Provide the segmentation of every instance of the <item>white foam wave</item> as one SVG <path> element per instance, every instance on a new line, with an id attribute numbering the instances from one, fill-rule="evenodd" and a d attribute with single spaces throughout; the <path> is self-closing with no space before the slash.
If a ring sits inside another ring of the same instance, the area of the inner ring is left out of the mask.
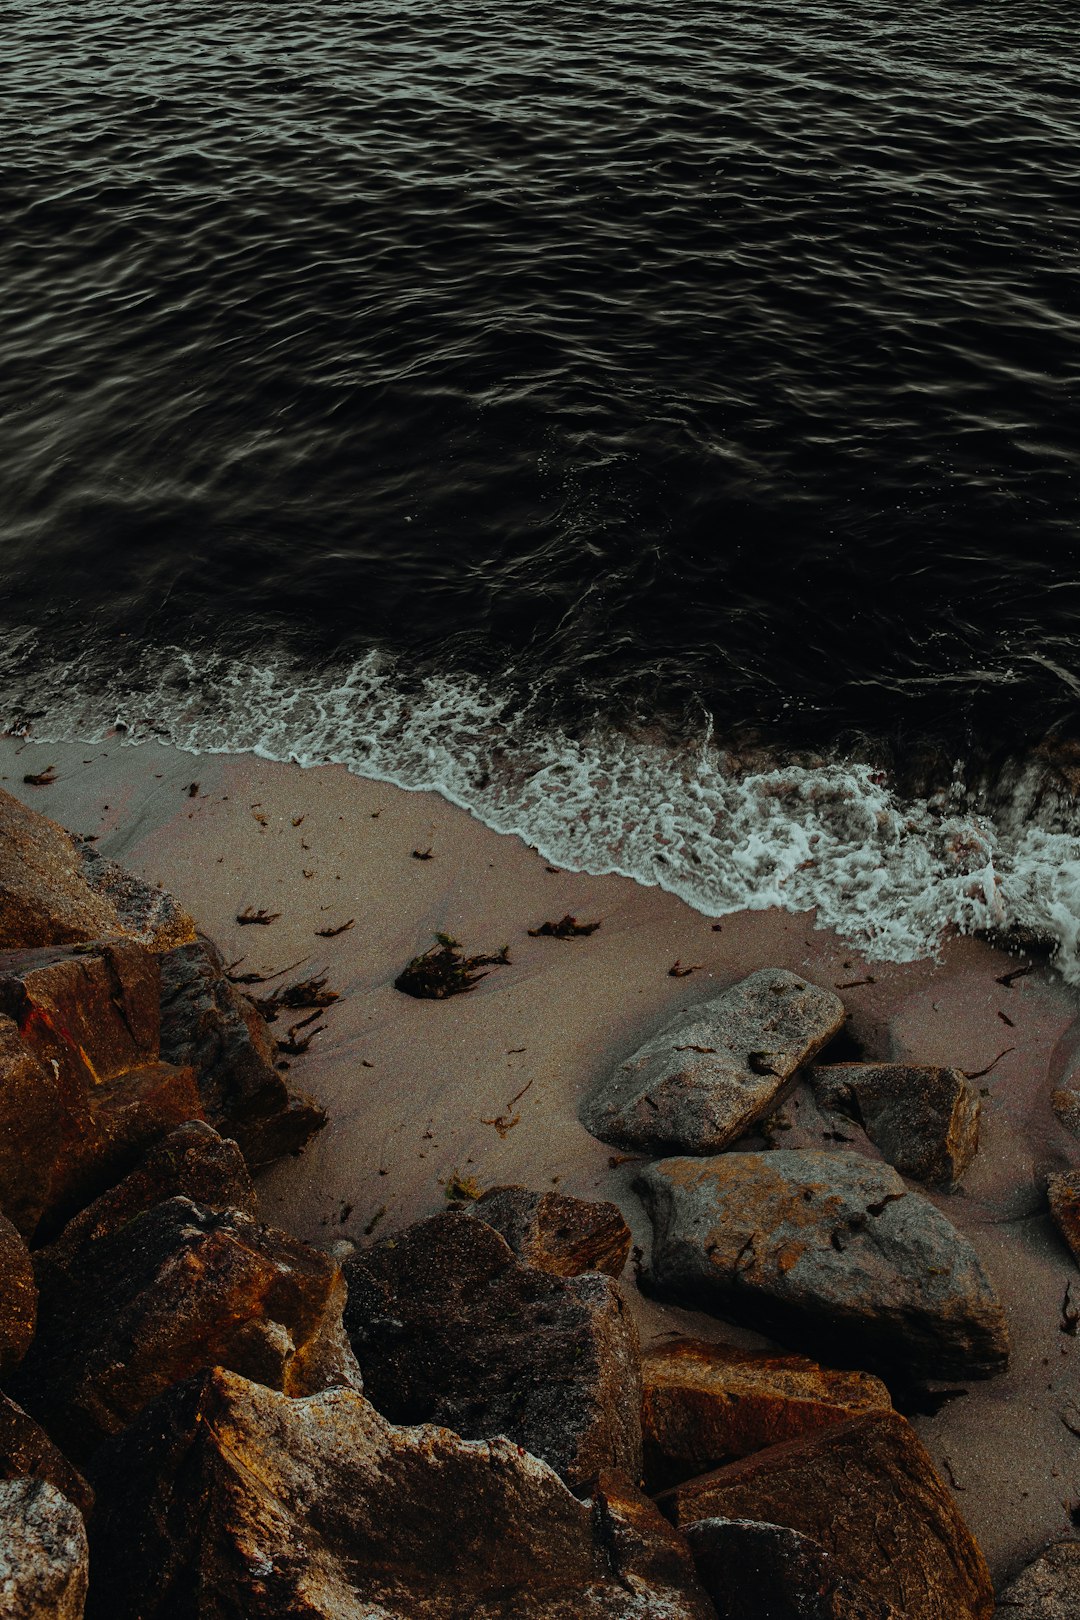
<path id="1" fill-rule="evenodd" d="M 121 723 L 131 743 L 157 739 L 196 753 L 243 752 L 308 766 L 331 762 L 405 788 L 434 790 L 499 831 L 519 834 L 555 864 L 593 874 L 618 873 L 669 890 L 709 917 L 772 907 L 807 911 L 873 958 L 902 962 L 934 954 L 946 933 L 1022 925 L 1059 940 L 1058 966 L 1070 981 L 1080 983 L 1080 816 L 1058 798 L 1050 815 L 1022 778 L 1007 801 L 984 813 L 899 796 L 872 765 L 855 761 L 741 773 L 708 737 L 677 751 L 658 738 L 599 728 L 580 738 L 523 716 L 494 689 L 467 678 L 412 680 L 374 653 L 337 675 L 298 676 L 294 669 L 221 659 L 200 660 L 178 651 L 154 657 L 152 672 L 104 705 L 99 684 L 74 667 L 36 675 L 0 700 L 10 730 L 33 704 L 32 736 L 44 740 L 100 740 Z"/>

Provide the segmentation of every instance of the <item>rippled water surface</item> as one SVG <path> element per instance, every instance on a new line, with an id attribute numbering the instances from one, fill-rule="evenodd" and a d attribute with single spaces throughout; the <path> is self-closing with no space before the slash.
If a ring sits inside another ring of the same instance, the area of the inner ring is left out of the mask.
<path id="1" fill-rule="evenodd" d="M 871 731 L 1023 742 L 1068 715 L 1080 690 L 1078 623 L 1080 80 L 1072 5 L 875 0 L 627 0 L 621 4 L 325 0 L 317 6 L 38 0 L 6 6 L 0 226 L 0 380 L 4 617 L 37 637 L 19 643 L 24 700 L 33 704 L 35 672 L 78 653 L 84 680 L 112 681 L 135 651 L 160 641 L 263 656 L 286 646 L 301 665 L 343 667 L 369 649 L 547 691 L 557 711 L 672 716 L 703 703 L 725 728 L 749 723 L 821 741 Z"/>

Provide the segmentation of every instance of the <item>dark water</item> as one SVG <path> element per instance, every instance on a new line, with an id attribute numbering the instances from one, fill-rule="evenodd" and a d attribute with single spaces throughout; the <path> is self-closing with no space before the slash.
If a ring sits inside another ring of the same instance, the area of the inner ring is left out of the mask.
<path id="1" fill-rule="evenodd" d="M 1080 236 L 1080 75 L 1073 5 L 874 0 L 629 0 L 615 4 L 326 0 L 316 6 L 27 0 L 5 7 L 0 226 L 0 457 L 4 625 L 37 630 L 21 665 L 21 700 L 33 707 L 36 673 L 79 653 L 83 679 L 121 684 L 140 651 L 164 643 L 339 669 L 372 647 L 544 694 L 554 713 L 672 718 L 710 710 L 722 733 L 752 725 L 781 740 L 844 741 L 857 732 L 1009 748 L 1069 722 L 1080 687 L 1078 240 Z"/>

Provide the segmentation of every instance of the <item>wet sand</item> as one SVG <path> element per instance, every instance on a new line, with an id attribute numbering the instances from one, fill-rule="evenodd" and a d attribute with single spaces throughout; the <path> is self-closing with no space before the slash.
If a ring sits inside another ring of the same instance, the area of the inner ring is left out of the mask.
<path id="1" fill-rule="evenodd" d="M 1044 965 L 1003 986 L 998 983 L 1018 962 L 977 939 L 949 940 L 938 959 L 897 966 L 870 962 L 804 916 L 771 911 L 721 918 L 719 928 L 677 899 L 626 879 L 559 872 L 517 838 L 496 834 L 436 796 L 356 778 L 337 767 L 307 770 L 244 756 L 191 756 L 161 745 L 36 744 L 0 739 L 0 779 L 5 787 L 178 896 L 241 972 L 285 973 L 276 984 L 322 972 L 341 998 L 325 1012 L 305 1054 L 292 1059 L 291 1082 L 326 1106 L 331 1122 L 301 1158 L 274 1167 L 259 1183 L 266 1218 L 321 1245 L 368 1241 L 443 1207 L 455 1177 L 479 1188 L 515 1181 L 619 1202 L 644 1249 L 649 1232 L 631 1188 L 634 1164 L 588 1136 L 575 1117 L 578 1097 L 661 1021 L 760 966 L 784 966 L 840 991 L 850 1013 L 848 1043 L 867 1057 L 952 1064 L 974 1073 L 985 1092 L 982 1149 L 961 1194 L 934 1198 L 975 1245 L 1006 1303 L 1015 1348 L 1011 1372 L 914 1419 L 1000 1580 L 1080 1516 L 1080 1341 L 1061 1327 L 1066 1286 L 1080 1302 L 1080 1274 L 1045 1213 L 1045 1172 L 1080 1162 L 1080 1144 L 1055 1122 L 1047 1093 L 1080 1074 L 1080 1000 Z M 394 977 L 441 932 L 453 934 L 471 954 L 509 946 L 511 966 L 493 969 L 471 994 L 443 1002 L 417 1001 L 393 989 Z M 645 1342 L 678 1331 L 743 1343 L 764 1342 L 723 1322 L 646 1301 L 626 1276 Z M 567 941 L 528 937 L 527 929 L 567 914 L 602 924 L 591 937 Z M 784 1147 L 816 1142 L 810 1108 L 791 1103 Z M 268 926 L 241 926 L 235 919 L 247 907 L 281 914 Z M 22 780 L 52 764 L 57 780 L 39 789 Z M 671 977 L 676 962 L 695 971 Z"/>

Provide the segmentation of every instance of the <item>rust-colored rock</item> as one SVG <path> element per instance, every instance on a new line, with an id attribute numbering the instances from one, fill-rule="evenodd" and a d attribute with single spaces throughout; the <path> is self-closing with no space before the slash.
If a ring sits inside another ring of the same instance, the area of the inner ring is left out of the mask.
<path id="1" fill-rule="evenodd" d="M 518 1257 L 532 1267 L 558 1275 L 571 1276 L 594 1270 L 618 1277 L 624 1269 L 631 1248 L 631 1232 L 616 1204 L 588 1201 L 550 1191 L 539 1193 L 520 1186 L 499 1186 L 486 1191 L 473 1207 L 476 1214 L 501 1234 Z"/>
<path id="2" fill-rule="evenodd" d="M 476 1217 L 449 1212 L 428 1219 L 350 1258 L 345 1265 L 349 1294 L 344 1320 L 371 1399 L 384 1415 L 397 1423 L 438 1422 L 471 1439 L 489 1439 L 502 1433 L 548 1463 L 574 1488 L 585 1487 L 603 1470 L 614 1467 L 638 1479 L 641 1470 L 640 1377 L 636 1331 L 615 1281 L 596 1272 L 564 1279 L 522 1264 L 499 1234 Z"/>
<path id="3" fill-rule="evenodd" d="M 692 1339 L 681 1339 L 651 1348 L 642 1358 L 643 1407 L 642 1420 L 646 1481 L 650 1491 L 660 1490 L 764 1448 L 814 1432 L 871 1410 L 892 1410 L 886 1385 L 868 1372 L 830 1370 L 803 1356 L 765 1354 Z"/>
<path id="4" fill-rule="evenodd" d="M 13 1393 L 80 1464 L 102 1438 L 118 1433 L 167 1388 L 212 1365 L 226 1366 L 295 1395 L 359 1379 L 340 1323 L 345 1287 L 339 1269 L 327 1256 L 234 1210 L 212 1211 L 177 1196 L 139 1214 L 82 1249 L 78 1261 L 57 1272 L 43 1267 L 38 1334 L 13 1386 Z"/>
<path id="5" fill-rule="evenodd" d="M 233 1375 L 216 1370 L 175 1391 L 94 1460 L 100 1507 L 95 1522 L 93 1620 L 360 1620 L 361 1615 L 396 1620 L 641 1620 L 707 1620 L 711 1613 L 685 1550 L 651 1505 L 621 1482 L 604 1482 L 592 1503 L 578 1501 L 547 1466 L 506 1438 L 472 1444 L 439 1427 L 394 1428 L 360 1393 L 342 1388 L 295 1401 Z"/>
<path id="6" fill-rule="evenodd" d="M 34 1336 L 38 1303 L 38 1291 L 29 1254 L 22 1236 L 7 1218 L 0 1215 L 0 1377 L 5 1377 L 22 1361 Z"/>
<path id="7" fill-rule="evenodd" d="M 837 1575 L 893 1605 L 906 1620 L 991 1620 L 995 1599 L 984 1559 L 920 1441 L 906 1421 L 896 1413 L 873 1413 L 761 1452 L 664 1493 L 657 1502 L 679 1527 L 710 1518 L 754 1520 L 795 1530 L 819 1543 L 833 1559 Z"/>
<path id="8" fill-rule="evenodd" d="M 852 1116 L 887 1160 L 903 1174 L 930 1186 L 952 1188 L 958 1184 L 978 1151 L 980 1106 L 978 1091 L 959 1069 L 895 1063 L 845 1063 L 813 1067 L 807 1075 L 821 1105 Z"/>
<path id="9" fill-rule="evenodd" d="M 0 1481 L 0 1610 L 5 1620 L 83 1620 L 88 1578 L 88 1546 L 83 1519 L 77 1508 L 51 1484 L 35 1477 Z"/>
<path id="10" fill-rule="evenodd" d="M 89 941 L 113 935 L 131 937 L 155 949 L 165 949 L 194 938 L 194 923 L 172 897 L 142 882 L 96 852 L 90 843 L 76 837 L 0 788 L 0 949 L 21 949 Z"/>
<path id="11" fill-rule="evenodd" d="M 275 1064 L 275 1043 L 253 1002 L 228 981 L 220 952 L 202 936 L 196 942 L 179 947 L 161 957 L 162 989 L 162 1054 L 173 1063 L 194 1067 L 207 1118 L 222 1134 L 236 1139 L 253 1171 L 301 1149 L 326 1122 L 325 1112 L 311 1099 L 291 1094 Z"/>
<path id="12" fill-rule="evenodd" d="M 719 1620 L 906 1620 L 891 1604 L 838 1574 L 834 1557 L 813 1539 L 781 1526 L 750 1521 L 711 1518 L 686 1526 L 684 1533 L 703 1584 L 714 1605 Z"/>
<path id="13" fill-rule="evenodd" d="M 94 1497 L 89 1484 L 68 1460 L 44 1431 L 17 1403 L 0 1392 L 0 1479 L 33 1478 L 48 1481 L 87 1518 L 93 1509 Z"/>
<path id="14" fill-rule="evenodd" d="M 1054 1221 L 1078 1263 L 1080 1263 L 1080 1169 L 1050 1174 L 1047 1179 L 1047 1193 L 1050 1211 Z"/>
<path id="15" fill-rule="evenodd" d="M 48 1203 L 53 1175 L 53 1168 L 60 1151 L 64 1122 L 58 1082 L 52 1068 L 43 1063 L 22 1040 L 15 1020 L 0 1014 L 0 1209 L 27 1239 L 32 1236 Z"/>
<path id="16" fill-rule="evenodd" d="M 1053 1090 L 1050 1099 L 1052 1108 L 1060 1121 L 1074 1136 L 1080 1137 L 1080 1092 L 1067 1088 Z"/>

